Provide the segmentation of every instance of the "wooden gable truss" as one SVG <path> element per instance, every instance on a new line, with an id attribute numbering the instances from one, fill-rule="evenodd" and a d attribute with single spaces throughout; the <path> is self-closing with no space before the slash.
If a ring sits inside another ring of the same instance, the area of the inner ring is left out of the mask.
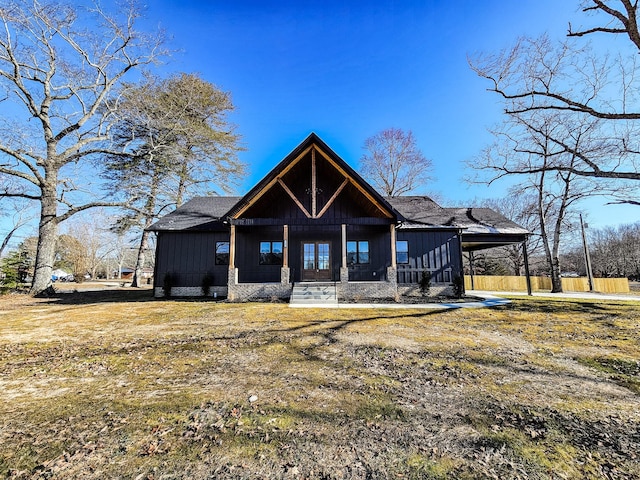
<path id="1" fill-rule="evenodd" d="M 381 217 L 391 219 L 395 217 L 393 211 L 385 204 L 384 200 L 376 198 L 356 175 L 348 171 L 349 167 L 341 165 L 341 161 L 334 158 L 315 142 L 311 143 L 287 163 L 274 169 L 275 175 L 266 177 L 263 185 L 257 185 L 256 191 L 247 195 L 236 211 L 231 211 L 229 217 L 232 222 L 241 218 L 268 192 L 276 185 L 280 186 L 286 194 L 307 219 L 319 219 L 324 216 L 347 186 L 351 185 L 372 205 Z M 304 200 L 296 195 L 294 185 L 288 184 L 285 176 L 310 154 L 311 156 L 311 175 L 308 192 L 311 197 L 310 206 L 304 206 Z M 342 177 L 340 183 L 327 201 L 323 205 L 318 196 L 318 171 L 317 164 L 320 158 L 324 160 Z"/>

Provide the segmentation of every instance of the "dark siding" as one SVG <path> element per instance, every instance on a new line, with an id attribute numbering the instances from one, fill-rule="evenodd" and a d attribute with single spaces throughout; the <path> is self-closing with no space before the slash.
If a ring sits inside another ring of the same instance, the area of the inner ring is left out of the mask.
<path id="1" fill-rule="evenodd" d="M 166 273 L 171 273 L 174 278 L 174 285 L 180 287 L 195 287 L 202 286 L 204 277 L 208 275 L 213 276 L 213 286 L 226 286 L 228 279 L 228 265 L 215 265 L 215 242 L 229 241 L 229 233 L 207 232 L 159 232 L 157 242 L 155 277 L 155 286 L 162 287 Z"/>
<path id="2" fill-rule="evenodd" d="M 311 197 L 310 193 L 312 172 L 311 163 L 311 153 L 309 152 L 304 159 L 300 161 L 283 177 L 283 181 L 310 213 L 311 209 Z"/>
<path id="3" fill-rule="evenodd" d="M 281 278 L 281 265 L 260 265 L 260 242 L 265 241 L 283 241 L 283 227 L 278 226 L 276 227 L 236 227 L 236 255 L 235 264 L 238 269 L 238 281 L 241 283 L 261 283 L 280 282 Z"/>
<path id="4" fill-rule="evenodd" d="M 386 269 L 391 263 L 391 241 L 390 232 L 388 227 L 379 227 L 347 226 L 347 241 L 368 241 L 369 245 L 370 263 L 364 264 L 349 265 L 349 281 L 379 281 L 386 280 Z"/>
<path id="5" fill-rule="evenodd" d="M 238 269 L 238 279 L 242 283 L 280 282 L 281 265 L 259 265 L 259 245 L 261 241 L 283 241 L 283 227 L 276 227 L 236 227 L 236 265 Z M 387 226 L 347 226 L 347 241 L 365 240 L 369 242 L 370 263 L 349 266 L 350 281 L 380 281 L 386 279 L 386 269 L 391 263 L 390 233 Z M 301 282 L 302 243 L 306 241 L 325 241 L 331 243 L 331 281 L 339 281 L 342 256 L 341 225 L 326 225 L 321 228 L 310 226 L 289 226 L 289 244 L 288 242 L 290 275 L 293 282 Z"/>
<path id="6" fill-rule="evenodd" d="M 418 284 L 423 271 L 427 271 L 431 274 L 433 283 L 450 283 L 456 275 L 460 275 L 462 270 L 462 260 L 460 254 L 460 248 L 459 237 L 456 232 L 448 231 L 409 231 L 397 230 L 397 241 L 408 240 L 409 258 L 409 264 L 398 264 L 398 283 L 405 284 Z"/>
<path id="7" fill-rule="evenodd" d="M 307 218 L 304 214 L 280 185 L 276 184 L 267 192 L 251 207 L 242 216 L 242 218 Z"/>

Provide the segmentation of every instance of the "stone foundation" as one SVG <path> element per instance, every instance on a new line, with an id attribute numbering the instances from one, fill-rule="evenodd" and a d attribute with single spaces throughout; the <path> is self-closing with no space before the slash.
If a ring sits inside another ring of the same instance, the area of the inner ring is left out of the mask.
<path id="1" fill-rule="evenodd" d="M 348 282 L 348 268 L 340 268 L 340 282 L 336 282 L 336 287 L 338 298 L 343 301 L 353 301 L 370 298 L 390 299 L 397 300 L 400 296 L 423 297 L 418 285 L 397 284 L 397 271 L 392 267 L 388 267 L 387 274 L 388 281 L 366 282 Z M 214 286 L 210 287 L 209 297 L 225 297 L 232 301 L 244 301 L 262 299 L 289 299 L 294 285 L 290 281 L 290 269 L 284 266 L 281 270 L 281 281 L 270 283 L 238 283 L 238 269 L 229 269 L 228 286 Z M 173 287 L 171 291 L 171 297 L 203 297 L 202 287 L 196 287 Z M 453 296 L 454 292 L 453 284 L 435 284 L 430 286 L 428 297 L 445 296 Z M 157 298 L 165 297 L 163 287 L 154 287 L 154 295 Z"/>
<path id="2" fill-rule="evenodd" d="M 349 282 L 349 268 L 340 268 L 340 282 L 336 284 L 338 298 L 341 300 L 350 301 L 368 298 L 397 299 L 397 270 L 393 267 L 387 267 L 387 281 L 367 282 Z"/>
<path id="3" fill-rule="evenodd" d="M 282 267 L 281 270 L 281 284 L 290 284 L 290 268 L 286 267 Z"/>
<path id="4" fill-rule="evenodd" d="M 366 282 L 336 283 L 338 297 L 342 300 L 355 300 L 369 298 L 384 298 L 395 299 L 396 295 L 400 296 L 423 297 L 419 287 L 414 285 L 405 285 L 382 281 L 383 282 Z M 265 284 L 235 284 L 231 290 L 234 298 L 230 297 L 228 287 L 218 286 L 210 287 L 209 297 L 227 297 L 231 300 L 238 301 L 243 301 L 255 299 L 269 299 L 273 298 L 286 299 L 290 297 L 293 286 L 289 283 L 269 283 Z M 202 287 L 173 287 L 171 291 L 171 297 L 203 297 Z M 454 296 L 453 286 L 446 284 L 431 285 L 428 297 L 445 296 Z M 154 287 L 154 297 L 161 298 L 165 297 L 163 287 Z"/>
<path id="5" fill-rule="evenodd" d="M 271 283 L 238 283 L 238 269 L 230 269 L 228 279 L 228 299 L 231 301 L 246 301 L 258 299 L 290 299 L 293 286 L 289 281 L 290 273 L 290 269 L 286 267 L 281 267 L 281 280 L 279 283 L 275 282 Z"/>
<path id="6" fill-rule="evenodd" d="M 172 287 L 171 292 L 171 297 L 203 297 L 204 295 L 201 287 Z M 227 297 L 228 293 L 228 288 L 225 286 L 210 286 L 208 297 Z M 159 298 L 165 297 L 164 290 L 162 287 L 154 287 L 154 297 Z"/>
<path id="7" fill-rule="evenodd" d="M 280 299 L 285 300 L 290 298 L 292 289 L 292 284 L 272 283 L 257 284 L 249 283 L 244 284 L 239 284 L 229 287 L 229 292 L 228 299 L 232 301 L 247 301 L 259 299 Z"/>
<path id="8" fill-rule="evenodd" d="M 368 298 L 384 298 L 395 299 L 396 295 L 396 284 L 391 282 L 383 281 L 378 282 L 362 282 L 336 283 L 338 299 L 347 301 L 354 300 L 358 300 Z"/>
<path id="9" fill-rule="evenodd" d="M 348 283 L 349 275 L 349 271 L 348 267 L 341 267 L 340 270 L 340 281 L 343 285 L 344 284 Z"/>
<path id="10" fill-rule="evenodd" d="M 452 285 L 442 283 L 444 284 L 432 284 L 429 289 L 429 293 L 426 298 L 430 297 L 445 296 L 454 296 L 454 290 Z M 399 296 L 422 297 L 423 295 L 418 285 L 410 285 L 398 284 L 397 290 Z"/>

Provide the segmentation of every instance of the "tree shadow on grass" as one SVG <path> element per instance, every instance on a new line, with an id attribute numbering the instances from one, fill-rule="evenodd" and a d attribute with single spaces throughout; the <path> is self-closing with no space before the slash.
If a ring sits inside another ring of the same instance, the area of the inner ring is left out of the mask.
<path id="1" fill-rule="evenodd" d="M 128 289 L 105 290 L 87 291 L 57 292 L 47 297 L 45 302 L 58 305 L 83 305 L 101 303 L 131 303 L 146 302 L 154 300 L 153 294 L 153 290 L 149 289 L 132 290 Z"/>
<path id="2" fill-rule="evenodd" d="M 249 326 L 246 329 L 232 335 L 215 335 L 212 340 L 221 341 L 231 341 L 242 340 L 251 336 L 260 335 L 266 335 L 268 339 L 265 344 L 281 343 L 291 341 L 285 335 L 287 334 L 312 335 L 321 337 L 323 339 L 318 344 L 309 346 L 306 350 L 306 356 L 312 355 L 312 350 L 324 344 L 332 344 L 338 342 L 337 335 L 351 325 L 362 324 L 381 320 L 390 321 L 395 319 L 410 318 L 425 318 L 440 313 L 444 313 L 451 312 L 451 309 L 437 309 L 439 310 L 419 311 L 413 310 L 412 313 L 400 314 L 393 315 L 383 314 L 372 316 L 359 317 L 351 319 L 335 318 L 331 318 L 318 320 L 310 320 L 298 325 L 286 327 L 287 326 L 266 329 L 258 332 Z"/>
<path id="3" fill-rule="evenodd" d="M 508 312 L 509 311 L 516 312 L 562 314 L 571 313 L 594 313 L 598 312 L 602 313 L 621 306 L 625 306 L 624 303 L 615 303 L 611 302 L 603 303 L 588 301 L 571 300 L 563 299 L 559 300 L 545 299 L 546 301 L 522 299 L 519 298 L 508 304 L 493 307 L 495 310 Z"/>

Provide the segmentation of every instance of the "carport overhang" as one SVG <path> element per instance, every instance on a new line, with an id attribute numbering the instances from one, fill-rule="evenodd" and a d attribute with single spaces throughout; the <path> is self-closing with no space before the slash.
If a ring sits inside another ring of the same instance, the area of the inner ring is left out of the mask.
<path id="1" fill-rule="evenodd" d="M 527 240 L 528 234 L 519 234 L 497 233 L 493 234 L 489 233 L 470 233 L 463 230 L 461 234 L 462 249 L 466 252 L 476 251 L 517 244 L 521 244 Z"/>
<path id="2" fill-rule="evenodd" d="M 471 265 L 470 274 L 472 289 L 474 284 L 473 273 L 473 253 L 477 251 L 506 246 L 519 244 L 522 249 L 524 262 L 526 281 L 528 295 L 532 295 L 532 290 L 526 241 L 530 233 L 509 233 L 505 232 L 485 233 L 473 232 L 462 230 L 461 235 L 461 247 L 463 252 L 468 252 Z"/>

